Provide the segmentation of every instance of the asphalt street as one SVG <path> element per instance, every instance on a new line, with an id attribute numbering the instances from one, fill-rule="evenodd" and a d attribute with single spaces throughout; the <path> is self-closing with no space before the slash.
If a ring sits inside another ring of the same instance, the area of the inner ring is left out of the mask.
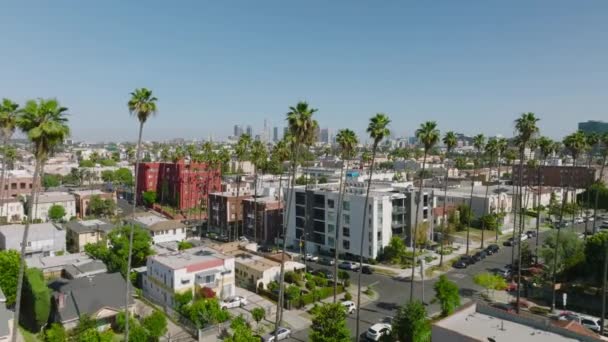
<path id="1" fill-rule="evenodd" d="M 379 322 L 383 318 L 389 316 L 394 317 L 399 306 L 405 303 L 409 300 L 411 282 L 379 274 L 362 274 L 362 289 L 366 288 L 370 283 L 378 294 L 378 299 L 360 308 L 360 332 L 361 336 L 371 325 Z M 501 241 L 499 252 L 484 259 L 465 269 L 452 269 L 446 273 L 447 277 L 458 285 L 461 296 L 465 301 L 470 299 L 483 289 L 473 283 L 473 278 L 477 273 L 490 272 L 497 268 L 502 268 L 511 263 L 512 247 L 503 246 Z M 424 301 L 427 305 L 427 311 L 431 314 L 439 312 L 439 305 L 431 302 L 434 296 L 433 287 L 438 278 L 423 282 L 419 281 L 414 281 L 414 298 Z M 292 333 L 291 341 L 308 341 L 308 329 Z M 347 325 L 355 338 L 356 314 L 352 313 L 348 318 Z M 579 233 L 585 232 L 585 224 L 579 224 L 574 227 L 570 226 L 564 229 L 573 230 Z M 326 268 L 333 272 L 333 266 L 323 266 L 309 261 L 308 265 L 315 269 Z M 542 244 L 549 231 L 541 231 L 539 238 L 539 246 Z M 356 284 L 358 273 L 349 271 L 351 283 Z M 536 241 L 533 237 L 528 241 L 533 252 Z M 512 235 L 508 234 L 503 239 L 507 238 Z M 587 228 L 591 231 L 592 224 Z"/>

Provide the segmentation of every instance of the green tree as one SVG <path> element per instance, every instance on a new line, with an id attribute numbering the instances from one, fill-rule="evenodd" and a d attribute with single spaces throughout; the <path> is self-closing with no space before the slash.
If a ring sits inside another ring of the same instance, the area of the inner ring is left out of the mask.
<path id="1" fill-rule="evenodd" d="M 189 249 L 193 247 L 193 244 L 191 242 L 185 241 L 181 241 L 179 242 L 178 243 L 178 250 L 182 250 Z"/>
<path id="2" fill-rule="evenodd" d="M 378 147 L 378 146 L 382 140 L 390 135 L 390 131 L 388 127 L 390 120 L 384 113 L 379 113 L 370 119 L 367 130 L 370 136 L 373 140 L 370 173 L 369 179 L 367 185 L 364 208 L 368 208 L 371 186 Z M 368 233 L 365 229 L 361 229 L 359 252 L 359 268 L 361 269 L 363 261 L 363 252 L 364 240 Z M 361 271 L 358 275 L 357 294 L 357 307 L 360 307 L 361 291 Z M 359 333 L 360 315 L 360 311 L 356 310 L 356 337 Z M 362 227 L 367 227 L 367 218 L 368 210 L 363 210 Z"/>
<path id="3" fill-rule="evenodd" d="M 431 328 L 430 323 L 427 318 L 427 313 L 423 304 L 419 301 L 411 301 L 400 307 L 393 321 L 393 327 L 392 334 L 395 335 L 398 341 L 407 342 L 430 342 L 431 334 Z"/>
<path id="4" fill-rule="evenodd" d="M 63 219 L 66 214 L 65 209 L 64 207 L 58 204 L 54 204 L 49 208 L 48 213 L 48 217 L 53 221 L 59 221 Z"/>
<path id="5" fill-rule="evenodd" d="M 388 261 L 394 264 L 399 264 L 403 262 L 406 255 L 407 250 L 404 242 L 402 238 L 398 236 L 392 236 L 389 242 L 389 245 L 383 249 L 383 259 Z"/>
<path id="6" fill-rule="evenodd" d="M 256 139 L 251 145 L 250 150 L 250 158 L 252 163 L 254 167 L 254 212 L 256 213 L 254 216 L 253 231 L 254 241 L 257 241 L 257 232 L 258 228 L 257 221 L 257 201 L 258 195 L 257 191 L 258 187 L 258 173 L 260 169 L 267 162 L 268 158 L 268 152 L 266 147 L 264 143 Z"/>
<path id="7" fill-rule="evenodd" d="M 497 290 L 503 290 L 507 288 L 506 280 L 502 276 L 494 274 L 488 272 L 484 272 L 476 275 L 473 280 L 478 285 L 484 288 L 488 291 L 488 294 L 493 293 Z"/>
<path id="8" fill-rule="evenodd" d="M 459 215 L 459 224 L 464 227 L 468 227 L 466 226 L 471 222 L 474 215 L 472 210 L 470 206 L 466 204 L 460 204 L 457 208 Z"/>
<path id="9" fill-rule="evenodd" d="M 547 261 L 554 261 L 555 252 L 557 249 L 557 263 L 555 268 L 553 262 L 547 262 L 548 271 L 552 273 L 554 269 L 559 273 L 571 269 L 584 261 L 585 253 L 583 241 L 579 239 L 577 233 L 561 229 L 559 240 L 559 244 L 557 238 L 558 234 L 556 232 L 552 231 L 547 235 L 540 250 L 541 257 Z"/>
<path id="10" fill-rule="evenodd" d="M 230 318 L 228 311 L 221 309 L 218 300 L 215 298 L 201 298 L 188 305 L 185 309 L 187 316 L 198 328 L 202 328 L 208 325 L 224 322 Z"/>
<path id="11" fill-rule="evenodd" d="M 68 337 L 68 334 L 67 334 L 65 329 L 61 324 L 57 323 L 52 323 L 44 332 L 44 341 L 47 342 L 66 342 Z"/>
<path id="12" fill-rule="evenodd" d="M 114 215 L 116 209 L 116 205 L 114 201 L 110 199 L 102 199 L 99 195 L 95 195 L 91 197 L 89 204 L 87 208 L 87 214 L 92 215 L 98 217 L 106 217 Z"/>
<path id="13" fill-rule="evenodd" d="M 17 285 L 18 275 L 19 275 L 20 255 L 16 250 L 4 250 L 0 252 L 0 274 L 3 274 L 0 278 L 0 287 L 6 298 L 6 304 L 11 307 L 15 302 Z"/>
<path id="14" fill-rule="evenodd" d="M 142 198 L 144 205 L 150 207 L 157 202 L 157 196 L 156 191 L 146 191 L 142 193 Z"/>
<path id="15" fill-rule="evenodd" d="M 21 313 L 20 321 L 24 324 L 27 329 L 33 332 L 38 332 L 43 325 L 47 323 L 50 312 L 50 291 L 46 284 L 42 273 L 39 269 L 33 268 L 28 268 L 26 271 L 24 289 L 25 294 L 22 298 L 22 303 L 23 309 Z"/>
<path id="16" fill-rule="evenodd" d="M 443 264 L 444 252 L 443 254 L 445 243 L 446 245 L 447 231 L 445 230 L 449 229 L 447 218 L 447 202 L 445 199 L 443 202 L 443 223 L 441 231 L 442 235 L 440 259 L 439 265 L 442 266 Z M 443 143 L 446 148 L 446 157 L 447 159 L 453 150 L 457 145 L 457 138 L 456 134 L 452 131 L 447 131 L 442 140 Z M 450 168 L 446 167 L 444 182 L 444 198 L 447 198 L 447 193 L 449 176 L 449 172 Z"/>
<path id="17" fill-rule="evenodd" d="M 8 165 L 9 153 L 12 149 L 4 148 L 11 146 L 10 141 L 12 136 L 17 128 L 21 112 L 19 109 L 19 105 L 8 99 L 4 98 L 0 104 L 0 134 L 2 150 L 2 163 L 3 167 L 0 176 L 0 198 L 8 197 L 3 193 L 5 187 L 4 183 L 5 175 L 7 169 L 6 165 Z M 2 207 L 0 207 L 0 217 L 2 217 Z"/>
<path id="18" fill-rule="evenodd" d="M 125 311 L 122 311 L 117 314 L 115 319 L 114 326 L 115 330 L 120 333 L 124 332 L 125 327 L 126 323 L 126 319 L 127 315 L 126 315 Z M 133 325 L 139 324 L 138 323 L 131 313 L 130 315 L 129 313 L 129 322 L 130 326 L 135 326 Z"/>
<path id="19" fill-rule="evenodd" d="M 79 317 L 78 323 L 76 327 L 70 331 L 70 335 L 75 338 L 79 338 L 81 336 L 85 335 L 87 331 L 91 330 L 95 330 L 96 332 L 96 321 L 89 316 L 89 315 L 84 314 Z"/>
<path id="20" fill-rule="evenodd" d="M 316 312 L 312 320 L 311 330 L 309 338 L 311 342 L 346 342 L 350 341 L 350 331 L 346 325 L 346 311 L 341 303 L 328 303 L 320 306 Z"/>
<path id="21" fill-rule="evenodd" d="M 440 302 L 442 316 L 447 316 L 451 315 L 458 306 L 460 306 L 460 300 L 459 289 L 457 285 L 453 282 L 448 279 L 446 275 L 441 275 L 438 281 L 434 284 L 435 298 Z"/>
<path id="22" fill-rule="evenodd" d="M 81 160 L 79 163 L 79 167 L 84 168 L 92 168 L 96 166 L 95 162 L 91 160 Z"/>
<path id="23" fill-rule="evenodd" d="M 142 325 L 150 339 L 157 341 L 161 337 L 165 335 L 167 331 L 167 321 L 166 317 L 161 311 L 155 310 L 152 314 L 146 317 L 142 321 Z"/>
<path id="24" fill-rule="evenodd" d="M 53 174 L 44 174 L 43 177 L 43 185 L 46 189 L 56 187 L 60 186 L 61 182 L 61 176 Z"/>
<path id="25" fill-rule="evenodd" d="M 104 182 L 109 183 L 114 181 L 115 177 L 115 172 L 111 170 L 103 170 L 101 173 L 101 178 L 103 181 Z"/>
<path id="26" fill-rule="evenodd" d="M 604 263 L 605 253 L 606 248 L 608 248 L 608 232 L 602 231 L 588 238 L 584 248 L 585 248 L 585 263 L 587 267 L 588 274 L 592 275 L 594 279 L 598 284 L 601 283 L 602 276 L 603 272 L 602 268 Z"/>
<path id="27" fill-rule="evenodd" d="M 256 326 L 260 327 L 259 326 L 260 321 L 265 318 L 266 313 L 265 309 L 261 307 L 255 307 L 257 308 L 252 309 L 251 314 L 256 323 Z"/>
<path id="28" fill-rule="evenodd" d="M 183 308 L 187 306 L 193 299 L 193 295 L 192 291 L 186 291 L 182 293 L 175 293 L 174 296 L 175 309 L 181 313 L 183 312 Z"/>
<path id="29" fill-rule="evenodd" d="M 237 178 L 237 189 L 236 196 L 238 199 L 240 195 L 242 166 L 243 162 L 244 162 L 250 159 L 250 151 L 252 142 L 251 138 L 248 134 L 244 134 L 240 136 L 236 146 L 235 147 L 235 152 L 238 163 Z M 239 232 L 239 221 L 237 221 L 235 225 L 235 230 L 232 235 L 233 239 L 236 240 L 238 236 L 240 236 L 241 232 Z M 229 233 L 228 233 L 230 238 L 230 231 Z"/>
<path id="30" fill-rule="evenodd" d="M 113 180 L 123 186 L 131 186 L 133 183 L 133 177 L 132 173 L 129 169 L 125 168 L 118 168 L 114 173 Z"/>
<path id="31" fill-rule="evenodd" d="M 239 316 L 232 320 L 230 327 L 233 333 L 228 337 L 224 339 L 224 341 L 233 342 L 258 342 L 259 338 L 254 336 L 250 326 L 246 320 L 241 316 Z"/>

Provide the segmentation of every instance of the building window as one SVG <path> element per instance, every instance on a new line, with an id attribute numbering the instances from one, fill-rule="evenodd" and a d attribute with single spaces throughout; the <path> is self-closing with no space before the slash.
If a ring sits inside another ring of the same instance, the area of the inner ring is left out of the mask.
<path id="1" fill-rule="evenodd" d="M 423 219 L 428 219 L 428 209 L 424 209 L 423 212 Z"/>
<path id="2" fill-rule="evenodd" d="M 343 204 L 343 209 L 349 211 L 350 209 L 350 203 L 348 201 L 344 201 Z"/>
<path id="3" fill-rule="evenodd" d="M 346 237 L 350 237 L 350 229 L 347 227 L 343 227 L 343 236 Z"/>
<path id="4" fill-rule="evenodd" d="M 327 203 L 327 207 L 330 209 L 334 209 L 334 200 L 330 199 L 328 199 Z"/>
<path id="5" fill-rule="evenodd" d="M 345 250 L 349 250 L 350 248 L 350 241 L 348 240 L 343 240 L 343 247 Z"/>
<path id="6" fill-rule="evenodd" d="M 348 214 L 344 214 L 343 217 L 344 224 L 348 224 L 346 225 L 350 224 L 350 216 Z"/>
<path id="7" fill-rule="evenodd" d="M 423 197 L 423 206 L 426 206 L 424 207 L 428 206 L 428 201 L 429 199 L 427 194 L 426 193 Z"/>
<path id="8" fill-rule="evenodd" d="M 327 232 L 329 233 L 333 233 L 335 230 L 335 225 L 331 224 L 328 224 L 327 227 Z"/>
<path id="9" fill-rule="evenodd" d="M 327 243 L 328 241 L 328 246 L 333 247 L 334 247 L 335 241 L 336 240 L 332 237 L 328 237 Z"/>

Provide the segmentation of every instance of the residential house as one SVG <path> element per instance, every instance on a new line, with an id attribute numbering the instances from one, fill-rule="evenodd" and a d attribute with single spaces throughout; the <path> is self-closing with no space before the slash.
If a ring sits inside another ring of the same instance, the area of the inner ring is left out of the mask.
<path id="1" fill-rule="evenodd" d="M 26 253 L 25 257 L 28 258 L 34 256 L 52 256 L 58 253 L 63 253 L 66 249 L 66 231 L 52 223 L 40 223 L 38 224 L 31 224 L 29 228 L 29 232 L 27 240 Z M 21 224 L 14 224 L 10 225 L 0 226 L 0 250 L 16 250 L 20 252 L 25 226 Z"/>
<path id="2" fill-rule="evenodd" d="M 27 268 L 36 268 L 41 270 L 45 278 L 56 278 L 63 277 L 69 279 L 73 277 L 66 276 L 66 270 L 72 266 L 79 268 L 83 268 L 79 266 L 94 263 L 98 263 L 99 261 L 93 259 L 85 253 L 76 253 L 72 254 L 66 253 L 67 254 L 52 256 L 46 256 L 38 255 L 26 259 Z M 104 269 L 106 269 L 105 265 L 102 264 Z"/>
<path id="3" fill-rule="evenodd" d="M 31 193 L 33 185 L 33 173 L 27 170 L 7 170 L 5 173 L 4 188 L 3 197 L 15 197 L 28 195 Z M 38 181 L 38 186 L 40 183 Z"/>
<path id="4" fill-rule="evenodd" d="M 0 199 L 0 222 L 11 223 L 22 222 L 25 216 L 23 203 L 19 199 L 10 197 L 11 198 Z"/>
<path id="5" fill-rule="evenodd" d="M 32 219 L 36 220 L 38 219 L 44 222 L 49 220 L 48 214 L 51 207 L 55 205 L 61 205 L 65 210 L 65 214 L 62 219 L 66 221 L 73 217 L 76 217 L 76 207 L 74 195 L 66 192 L 43 192 L 38 195 L 37 205 L 33 206 L 32 211 Z M 28 195 L 28 201 L 31 199 Z"/>
<path id="6" fill-rule="evenodd" d="M 60 323 L 67 329 L 72 329 L 78 325 L 79 319 L 82 315 L 87 315 L 97 322 L 97 328 L 102 329 L 110 326 L 115 320 L 117 314 L 127 309 L 131 312 L 134 306 L 134 301 L 131 297 L 129 306 L 125 309 L 126 285 L 125 280 L 120 273 L 103 273 L 76 279 L 58 279 L 49 284 L 52 291 L 52 299 L 53 303 L 50 321 Z"/>
<path id="7" fill-rule="evenodd" d="M 145 297 L 159 304 L 170 307 L 174 306 L 174 294 L 189 291 L 194 292 L 204 288 L 211 289 L 220 299 L 235 295 L 235 268 L 234 257 L 222 254 L 215 250 L 205 247 L 198 247 L 177 252 L 171 252 L 150 256 L 147 260 L 147 271 L 143 278 L 143 292 Z"/>
<path id="8" fill-rule="evenodd" d="M 76 253 L 83 252 L 86 244 L 93 243 L 97 243 L 101 241 L 107 240 L 107 236 L 116 226 L 104 220 L 92 219 L 93 220 L 75 221 L 69 221 L 64 225 L 67 232 L 67 248 L 69 252 Z"/>
<path id="9" fill-rule="evenodd" d="M 89 204 L 92 198 L 96 196 L 103 200 L 111 200 L 115 205 L 117 201 L 115 192 L 105 192 L 98 190 L 82 190 L 80 191 L 74 191 L 73 194 L 75 198 L 76 210 L 77 216 L 80 218 L 90 215 L 89 208 Z"/>
<path id="10" fill-rule="evenodd" d="M 151 236 L 155 244 L 174 241 L 182 241 L 186 239 L 188 227 L 182 222 L 175 220 L 169 220 L 159 215 L 151 213 L 143 213 L 135 216 L 134 219 L 130 219 L 129 221 L 147 230 Z"/>

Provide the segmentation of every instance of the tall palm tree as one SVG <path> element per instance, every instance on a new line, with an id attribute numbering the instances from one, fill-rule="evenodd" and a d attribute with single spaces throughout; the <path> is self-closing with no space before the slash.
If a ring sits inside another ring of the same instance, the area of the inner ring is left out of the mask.
<path id="1" fill-rule="evenodd" d="M 600 172 L 598 180 L 596 182 L 595 196 L 593 218 L 594 216 L 593 232 L 596 233 L 597 211 L 599 197 L 600 185 L 602 184 L 603 174 L 606 163 L 608 156 L 608 131 L 600 137 L 601 146 L 602 144 L 604 148 L 600 147 L 601 151 L 602 158 Z M 608 243 L 604 248 L 604 261 L 602 279 L 602 296 L 601 329 L 602 336 L 604 332 L 604 322 L 606 315 L 606 299 L 608 271 Z"/>
<path id="2" fill-rule="evenodd" d="M 277 308 L 275 324 L 275 335 L 274 340 L 277 341 L 278 328 L 282 319 L 282 302 L 284 290 L 284 275 L 285 271 L 284 266 L 285 261 L 286 241 L 287 243 L 285 228 L 289 222 L 294 194 L 295 179 L 299 150 L 302 146 L 307 147 L 313 144 L 316 139 L 316 131 L 318 127 L 318 122 L 312 117 L 317 110 L 312 108 L 305 102 L 298 102 L 295 106 L 291 106 L 287 115 L 286 113 L 289 133 L 287 137 L 291 151 L 291 181 L 287 203 L 287 208 L 284 222 L 280 273 L 279 286 L 279 300 L 277 303 Z"/>
<path id="3" fill-rule="evenodd" d="M 363 250 L 367 224 L 367 214 L 369 210 L 368 205 L 372 179 L 374 170 L 376 153 L 379 143 L 386 137 L 390 136 L 390 131 L 387 126 L 389 125 L 390 120 L 384 113 L 379 113 L 370 119 L 367 130 L 370 136 L 373 140 L 369 180 L 368 180 L 361 230 L 359 256 L 359 269 L 361 269 L 363 261 Z M 361 288 L 361 271 L 358 275 L 357 304 L 357 308 L 360 308 Z M 356 310 L 356 337 L 359 338 L 360 310 Z"/>
<path id="4" fill-rule="evenodd" d="M 418 231 L 420 204 L 423 196 L 422 191 L 424 184 L 424 179 L 426 167 L 426 162 L 429 151 L 440 141 L 440 133 L 437 127 L 437 123 L 434 121 L 428 121 L 423 123 L 422 123 L 415 133 L 418 140 L 423 146 L 423 162 L 419 186 L 417 195 L 415 195 L 416 201 L 416 208 L 414 225 L 413 229 L 413 233 L 411 237 L 411 242 L 413 253 L 412 275 L 410 297 L 410 303 L 413 299 L 414 281 L 414 276 L 417 263 L 416 250 L 416 242 Z"/>
<path id="5" fill-rule="evenodd" d="M 0 136 L 3 148 L 2 153 L 3 157 L 2 162 L 2 170 L 0 174 L 0 201 L 4 196 L 4 184 L 5 174 L 7 167 L 7 148 L 14 133 L 16 128 L 18 118 L 20 114 L 19 105 L 8 99 L 4 98 L 0 104 Z M 3 204 L 0 208 L 0 218 L 3 214 Z"/>
<path id="6" fill-rule="evenodd" d="M 586 141 L 588 153 L 588 163 L 587 168 L 591 169 L 594 154 L 599 147 L 598 145 L 600 141 L 600 134 L 593 132 L 586 135 Z M 587 210 L 590 208 L 590 196 L 592 183 L 587 188 L 587 195 L 585 203 L 586 208 L 584 218 L 585 216 L 585 241 L 587 238 L 588 224 L 589 222 Z"/>
<path id="7" fill-rule="evenodd" d="M 553 154 L 554 148 L 554 143 L 551 139 L 547 137 L 542 136 L 537 139 L 537 146 L 540 153 L 540 158 L 541 164 L 538 168 L 537 179 L 537 206 L 536 210 L 537 214 L 536 225 L 535 257 L 536 264 L 538 262 L 539 234 L 540 228 L 541 214 L 540 205 L 542 193 L 542 187 L 543 183 L 542 178 L 542 167 L 546 166 L 546 162 L 549 157 Z"/>
<path id="8" fill-rule="evenodd" d="M 251 160 L 254 167 L 254 226 L 253 231 L 254 241 L 258 242 L 257 241 L 257 204 L 258 172 L 260 168 L 264 166 L 267 161 L 268 157 L 268 152 L 265 144 L 258 140 L 257 140 L 252 143 L 251 150 Z"/>
<path id="9" fill-rule="evenodd" d="M 489 166 L 488 175 L 488 179 L 486 183 L 485 202 L 489 201 L 488 200 L 489 188 L 489 184 L 491 180 L 492 171 L 492 167 L 495 159 L 498 153 L 500 148 L 498 139 L 494 138 L 490 138 L 488 142 L 485 147 L 485 153 L 488 158 L 488 168 Z M 492 215 L 494 214 L 488 206 L 484 205 L 484 213 L 482 217 L 481 225 L 482 235 L 482 243 L 481 248 L 483 248 L 484 238 L 485 224 L 486 220 L 483 217 L 487 215 Z M 498 241 L 498 229 L 496 226 L 495 233 L 495 240 Z M 488 214 L 488 209 L 491 211 Z"/>
<path id="10" fill-rule="evenodd" d="M 606 163 L 608 156 L 608 131 L 600 136 L 600 147 L 602 159 L 601 160 L 601 164 L 599 176 L 596 182 L 598 186 L 599 186 L 603 179 L 604 170 L 606 165 Z M 593 228 L 593 232 L 595 235 L 596 229 L 597 217 L 597 213 L 599 197 L 599 187 L 595 192 L 594 208 L 593 215 L 594 219 Z"/>
<path id="11" fill-rule="evenodd" d="M 334 274 L 338 275 L 338 251 L 340 226 L 341 222 L 340 221 L 342 213 L 342 205 L 345 185 L 343 177 L 345 172 L 348 168 L 348 161 L 354 157 L 357 144 L 358 144 L 358 139 L 354 131 L 347 129 L 338 130 L 336 137 L 336 141 L 340 148 L 340 155 L 342 159 L 341 171 L 339 185 L 335 228 L 334 251 Z M 337 300 L 337 282 L 334 282 L 334 296 L 333 298 L 334 304 Z"/>
<path id="12" fill-rule="evenodd" d="M 248 134 L 244 134 L 240 136 L 240 137 L 235 148 L 235 152 L 237 160 L 237 188 L 236 197 L 237 205 L 236 210 L 237 212 L 236 217 L 235 228 L 233 232 L 233 238 L 234 240 L 238 239 L 239 235 L 239 212 L 241 216 L 241 221 L 243 220 L 242 215 L 242 202 L 240 199 L 240 191 L 242 172 L 242 167 L 243 163 L 249 159 L 249 150 L 252 142 L 251 138 Z M 228 236 L 230 237 L 230 232 L 228 232 Z"/>
<path id="13" fill-rule="evenodd" d="M 527 113 L 523 113 L 515 122 L 515 126 L 517 133 L 517 139 L 519 150 L 519 165 L 518 174 L 519 196 L 518 204 L 519 208 L 520 222 L 519 237 L 521 234 L 524 227 L 523 220 L 523 209 L 522 205 L 523 199 L 522 193 L 523 187 L 523 171 L 525 154 L 525 150 L 531 140 L 535 138 L 539 131 L 537 124 L 539 120 L 534 113 L 529 112 Z M 516 302 L 516 310 L 519 314 L 521 275 L 521 243 L 517 243 L 518 253 L 518 278 Z"/>
<path id="14" fill-rule="evenodd" d="M 130 114 L 137 117 L 139 123 L 138 138 L 135 156 L 135 170 L 133 190 L 133 199 L 132 212 L 134 216 L 138 199 L 137 192 L 139 167 L 141 156 L 141 145 L 144 125 L 150 117 L 157 113 L 157 103 L 158 99 L 153 95 L 152 91 L 146 88 L 138 88 L 129 94 L 131 96 L 127 104 L 128 108 Z M 132 255 L 132 251 L 134 228 L 133 222 L 130 224 L 129 243 L 126 278 L 126 288 L 125 307 L 128 307 L 130 296 L 130 278 Z M 129 322 L 128 318 L 125 323 L 125 341 L 129 340 Z"/>
<path id="15" fill-rule="evenodd" d="M 271 160 L 278 165 L 276 172 L 279 176 L 278 199 L 279 205 L 282 205 L 282 200 L 281 198 L 283 190 L 283 183 L 284 163 L 291 158 L 290 157 L 289 137 L 285 138 L 285 137 L 276 143 L 273 147 L 271 154 Z M 274 240 L 275 242 L 279 239 L 281 235 L 285 237 L 285 232 L 278 230 Z M 282 229 L 286 227 L 284 224 L 281 228 Z M 286 208 L 283 207 L 283 213 Z"/>
<path id="16" fill-rule="evenodd" d="M 574 173 L 574 169 L 577 164 L 577 160 L 582 152 L 584 151 L 587 145 L 586 135 L 582 131 L 578 131 L 567 136 L 563 140 L 563 144 L 565 148 L 570 154 L 570 155 L 573 160 L 572 171 L 570 177 L 571 182 Z M 572 216 L 572 226 L 574 229 L 575 223 L 575 219 L 576 213 L 573 209 Z M 574 196 L 573 201 L 577 200 Z"/>
<path id="17" fill-rule="evenodd" d="M 25 225 L 21 247 L 21 257 L 17 286 L 15 311 L 12 342 L 16 342 L 18 324 L 20 315 L 23 278 L 25 267 L 25 259 L 27 242 L 29 230 L 33 217 L 33 206 L 37 205 L 35 202 L 37 198 L 39 175 L 44 166 L 44 162 L 55 147 L 63 142 L 70 132 L 67 122 L 67 108 L 61 106 L 57 100 L 53 99 L 41 99 L 37 100 L 28 100 L 16 122 L 17 127 L 24 132 L 32 143 L 34 156 L 36 161 L 34 169 L 33 184 L 30 199 L 28 202 L 28 218 Z"/>
<path id="18" fill-rule="evenodd" d="M 471 182 L 471 190 L 469 202 L 469 210 L 471 210 L 471 214 L 467 215 L 467 221 L 466 255 L 469 255 L 470 243 L 470 231 L 472 211 L 472 205 L 474 189 L 477 168 L 480 167 L 481 161 L 480 155 L 485 145 L 485 137 L 483 134 L 479 134 L 473 137 L 473 145 L 476 151 L 474 162 L 473 176 Z M 482 237 L 482 247 L 483 245 L 483 235 Z"/>
<path id="19" fill-rule="evenodd" d="M 449 175 L 449 169 L 446 165 L 445 181 L 444 188 L 443 213 L 443 217 L 442 221 L 443 223 L 441 248 L 440 259 L 440 266 L 444 265 L 443 264 L 443 251 L 446 240 L 446 235 L 445 228 L 448 223 L 447 220 L 447 194 Z M 457 136 L 453 131 L 449 131 L 445 133 L 442 141 L 446 148 L 446 160 L 450 154 L 457 145 Z"/>

